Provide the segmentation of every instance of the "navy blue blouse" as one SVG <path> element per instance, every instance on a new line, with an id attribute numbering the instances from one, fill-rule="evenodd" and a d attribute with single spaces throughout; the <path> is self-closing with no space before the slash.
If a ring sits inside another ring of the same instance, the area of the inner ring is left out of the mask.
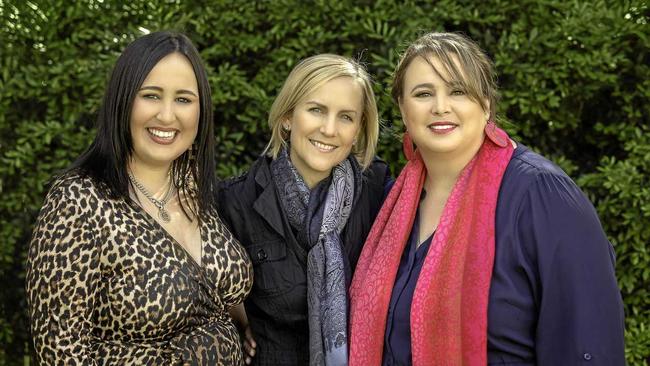
<path id="1" fill-rule="evenodd" d="M 562 170 L 546 159 L 519 144 L 516 149 L 503 177 L 496 209 L 496 230 L 495 259 L 488 304 L 488 365 L 625 365 L 624 352 L 624 318 L 622 301 L 614 273 L 615 258 L 613 249 L 605 235 L 593 206 L 575 184 Z M 410 329 L 410 306 L 415 285 L 431 239 L 417 248 L 417 237 L 419 221 L 417 217 L 399 267 L 389 307 L 384 352 L 384 365 L 411 365 Z"/>
<path id="2" fill-rule="evenodd" d="M 410 328 L 410 309 L 417 281 L 433 237 L 433 233 L 418 247 L 419 219 L 419 211 L 418 209 L 411 232 L 400 262 L 388 309 L 388 315 L 385 336 L 383 366 L 411 365 Z M 422 191 L 420 201 L 424 198 L 426 192 Z"/>

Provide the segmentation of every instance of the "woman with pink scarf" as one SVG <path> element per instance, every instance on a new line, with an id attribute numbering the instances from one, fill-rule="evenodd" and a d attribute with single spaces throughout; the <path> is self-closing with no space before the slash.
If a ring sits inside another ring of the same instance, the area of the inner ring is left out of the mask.
<path id="1" fill-rule="evenodd" d="M 428 33 L 409 46 L 395 70 L 392 97 L 399 106 L 405 126 L 404 147 L 408 162 L 387 197 L 364 246 L 351 286 L 351 312 L 350 365 L 381 365 L 624 365 L 623 306 L 614 273 L 614 251 L 603 231 L 594 208 L 573 181 L 558 166 L 513 140 L 495 124 L 497 100 L 496 77 L 492 63 L 474 41 L 454 33 Z"/>

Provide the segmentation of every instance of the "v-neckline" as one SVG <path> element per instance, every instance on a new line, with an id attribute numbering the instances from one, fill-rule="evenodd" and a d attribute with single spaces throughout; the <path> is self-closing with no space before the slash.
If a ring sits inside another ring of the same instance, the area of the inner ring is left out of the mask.
<path id="1" fill-rule="evenodd" d="M 172 241 L 175 246 L 182 250 L 189 259 L 195 265 L 201 270 L 203 270 L 204 257 L 205 247 L 204 249 L 203 230 L 203 222 L 199 220 L 198 230 L 199 228 L 200 252 L 199 263 L 182 244 L 180 244 L 176 238 L 172 235 L 148 212 L 142 206 L 138 204 L 134 200 L 134 204 L 143 215 L 145 219 L 151 223 L 151 222 L 158 227 L 169 240 Z"/>

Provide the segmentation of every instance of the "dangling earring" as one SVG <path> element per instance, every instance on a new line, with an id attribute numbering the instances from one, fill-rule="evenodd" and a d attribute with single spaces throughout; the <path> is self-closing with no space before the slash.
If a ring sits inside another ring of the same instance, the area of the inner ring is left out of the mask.
<path id="1" fill-rule="evenodd" d="M 492 142 L 498 146 L 502 147 L 506 147 L 508 143 L 506 136 L 503 131 L 497 128 L 496 124 L 492 120 L 488 120 L 484 130 L 485 134 Z"/>
<path id="2" fill-rule="evenodd" d="M 196 160 L 197 150 L 195 143 L 192 143 L 188 150 L 188 160 L 191 162 Z"/>
<path id="3" fill-rule="evenodd" d="M 416 155 L 414 145 L 410 136 L 407 129 L 404 134 L 403 137 L 403 151 L 406 158 L 410 161 L 415 159 Z"/>

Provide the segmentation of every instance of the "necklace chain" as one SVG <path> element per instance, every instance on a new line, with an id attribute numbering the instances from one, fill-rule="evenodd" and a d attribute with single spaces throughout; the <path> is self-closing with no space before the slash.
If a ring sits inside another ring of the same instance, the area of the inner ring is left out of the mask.
<path id="1" fill-rule="evenodd" d="M 135 187 L 152 203 L 158 208 L 158 215 L 160 219 L 167 223 L 170 222 L 171 218 L 168 212 L 165 208 L 165 206 L 171 198 L 172 187 L 170 183 L 169 188 L 162 199 L 158 199 L 154 198 L 152 194 L 138 181 L 135 178 L 130 172 L 128 175 L 130 180 Z"/>

